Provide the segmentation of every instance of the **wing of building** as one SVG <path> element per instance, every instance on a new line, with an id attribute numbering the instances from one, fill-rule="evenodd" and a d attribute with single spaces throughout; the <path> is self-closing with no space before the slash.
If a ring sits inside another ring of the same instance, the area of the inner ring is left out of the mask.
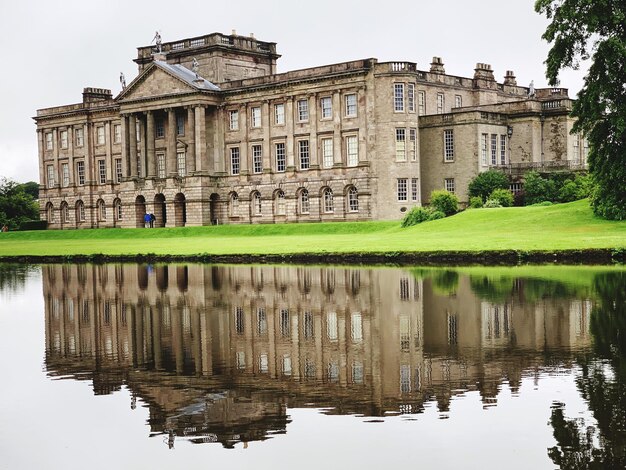
<path id="1" fill-rule="evenodd" d="M 585 167 L 587 147 L 582 136 L 572 135 L 571 100 L 564 88 L 536 89 L 517 85 L 514 73 L 508 70 L 502 84 L 496 81 L 490 65 L 478 63 L 472 79 L 446 75 L 442 58 L 434 57 L 429 71 L 419 71 L 414 62 L 380 62 L 372 58 L 276 74 L 276 44 L 234 34 L 214 34 L 137 49 L 138 76 L 114 98 L 110 90 L 85 87 L 81 103 L 38 110 L 36 118 L 39 152 L 41 213 L 51 228 L 144 227 L 146 214 L 154 214 L 154 226 L 400 219 L 410 207 L 427 203 L 432 189 L 447 189 L 466 202 L 468 182 L 482 171 L 495 167 L 511 174 L 513 191 L 520 189 L 520 175 L 528 169 Z"/>

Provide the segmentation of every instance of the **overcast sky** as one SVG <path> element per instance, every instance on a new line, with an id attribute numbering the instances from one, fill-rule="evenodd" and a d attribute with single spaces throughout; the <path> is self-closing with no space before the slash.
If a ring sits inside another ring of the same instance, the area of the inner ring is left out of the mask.
<path id="1" fill-rule="evenodd" d="M 527 86 L 533 79 L 536 87 L 547 86 L 543 65 L 549 46 L 540 39 L 548 21 L 534 12 L 534 0 L 440 0 L 436 1 L 396 0 L 390 3 L 368 0 L 262 1 L 238 0 L 227 2 L 198 1 L 64 0 L 0 0 L 0 41 L 3 55 L 0 72 L 0 175 L 20 181 L 38 180 L 36 129 L 33 119 L 37 109 L 80 102 L 82 89 L 87 86 L 110 88 L 115 96 L 120 92 L 119 73 L 124 72 L 128 84 L 137 75 L 135 48 L 150 44 L 157 29 L 165 42 L 217 32 L 228 34 L 234 29 L 241 35 L 253 33 L 259 40 L 277 43 L 279 72 L 375 56 L 381 61 L 400 60 L 417 62 L 419 68 L 427 71 L 433 56 L 442 56 L 448 74 L 471 77 L 477 61 L 492 64 L 498 82 L 502 81 L 506 70 L 514 70 L 519 85 Z M 562 73 L 561 85 L 570 89 L 573 98 L 582 85 L 583 71 Z"/>

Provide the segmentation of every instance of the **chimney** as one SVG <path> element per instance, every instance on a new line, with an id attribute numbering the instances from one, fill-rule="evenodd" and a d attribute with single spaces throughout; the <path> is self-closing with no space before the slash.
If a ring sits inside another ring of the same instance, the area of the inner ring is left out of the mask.
<path id="1" fill-rule="evenodd" d="M 237 34 L 236 29 L 232 29 L 231 34 L 233 36 L 237 36 Z"/>
<path id="2" fill-rule="evenodd" d="M 431 64 L 430 71 L 432 73 L 441 74 L 445 74 L 445 71 L 444 64 L 441 57 L 433 57 Z"/>
<path id="3" fill-rule="evenodd" d="M 511 86 L 517 86 L 517 83 L 516 78 L 513 71 L 507 70 L 504 79 L 504 85 Z"/>
<path id="4" fill-rule="evenodd" d="M 103 101 L 107 101 L 112 99 L 112 95 L 111 90 L 100 88 L 88 87 L 83 89 L 83 103 L 90 103 Z"/>
<path id="5" fill-rule="evenodd" d="M 482 63 L 477 63 L 476 65 L 474 77 L 475 80 L 481 80 L 479 79 L 490 81 L 496 81 L 490 64 Z"/>

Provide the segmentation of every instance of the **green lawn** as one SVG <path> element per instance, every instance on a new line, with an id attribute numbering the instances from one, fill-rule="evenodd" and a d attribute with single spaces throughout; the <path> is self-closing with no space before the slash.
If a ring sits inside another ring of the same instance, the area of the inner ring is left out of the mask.
<path id="1" fill-rule="evenodd" d="M 626 222 L 605 221 L 594 217 L 587 200 L 545 207 L 532 207 L 468 210 L 454 216 L 403 229 L 398 222 L 378 222 L 264 225 L 231 225 L 204 227 L 148 229 L 113 229 L 58 231 L 12 232 L 0 234 L 0 256 L 45 255 L 79 255 L 100 254 L 111 255 L 152 253 L 177 255 L 206 254 L 224 255 L 233 254 L 353 253 L 374 252 L 477 251 L 504 250 L 576 250 L 592 248 L 626 248 Z"/>

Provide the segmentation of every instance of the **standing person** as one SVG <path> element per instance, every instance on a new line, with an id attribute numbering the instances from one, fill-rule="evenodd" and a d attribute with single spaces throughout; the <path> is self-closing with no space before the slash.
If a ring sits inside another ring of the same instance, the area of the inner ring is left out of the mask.
<path id="1" fill-rule="evenodd" d="M 148 213 L 147 212 L 144 216 L 144 222 L 145 228 L 150 228 L 151 224 L 151 215 Z"/>
<path id="2" fill-rule="evenodd" d="M 4 232 L 8 232 L 9 230 L 7 223 L 6 225 L 5 223 L 2 227 L 1 231 Z"/>
<path id="3" fill-rule="evenodd" d="M 153 228 L 154 228 L 155 220 L 155 215 L 152 213 L 150 213 L 150 227 Z"/>

